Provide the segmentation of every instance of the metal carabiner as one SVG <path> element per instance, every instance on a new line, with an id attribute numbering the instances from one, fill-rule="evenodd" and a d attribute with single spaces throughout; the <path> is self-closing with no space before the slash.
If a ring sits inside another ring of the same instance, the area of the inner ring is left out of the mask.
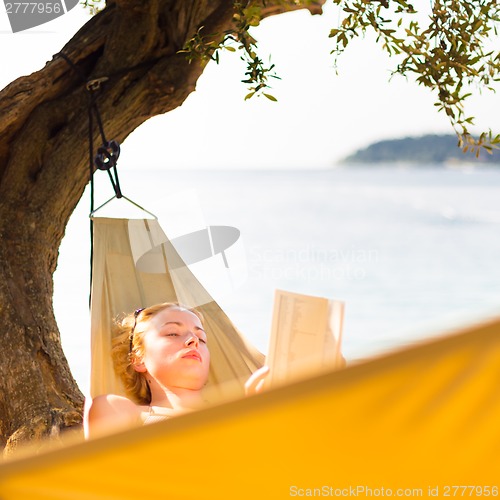
<path id="1" fill-rule="evenodd" d="M 109 78 L 107 77 L 100 77 L 102 78 L 98 78 L 91 80 L 89 80 L 86 85 L 86 89 L 89 91 L 95 91 L 99 89 L 101 85 L 101 83 L 103 83 L 109 80 Z"/>

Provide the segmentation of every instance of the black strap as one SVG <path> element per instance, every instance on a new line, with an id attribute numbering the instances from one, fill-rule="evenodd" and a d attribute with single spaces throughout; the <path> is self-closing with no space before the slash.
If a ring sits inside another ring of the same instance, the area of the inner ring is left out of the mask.
<path id="1" fill-rule="evenodd" d="M 119 181 L 117 167 L 117 163 L 120 153 L 120 148 L 119 144 L 116 140 L 108 141 L 105 134 L 101 116 L 97 105 L 96 96 L 103 83 L 109 80 L 108 76 L 87 80 L 81 70 L 63 53 L 61 52 L 55 55 L 65 60 L 80 78 L 84 84 L 89 96 L 88 105 L 89 135 L 89 156 L 90 182 L 93 183 L 93 176 L 95 168 L 107 171 L 114 191 L 117 198 L 121 198 L 122 194 Z M 101 138 L 102 144 L 98 149 L 94 157 L 93 130 L 93 120 L 95 117 Z M 91 191 L 91 214 L 94 208 L 93 189 Z"/>
<path id="2" fill-rule="evenodd" d="M 95 194 L 94 181 L 94 172 L 96 167 L 100 170 L 107 171 L 114 191 L 117 198 L 122 198 L 122 194 L 119 181 L 117 167 L 117 162 L 120 152 L 120 147 L 118 142 L 114 140 L 108 141 L 105 134 L 101 116 L 96 101 L 97 92 L 101 89 L 101 84 L 107 81 L 109 77 L 104 77 L 88 80 L 83 73 L 64 53 L 60 52 L 54 57 L 60 57 L 66 61 L 79 77 L 88 92 L 88 128 L 89 162 L 90 198 L 90 214 L 94 213 L 94 198 Z M 90 217 L 90 279 L 89 308 L 91 304 L 91 295 L 93 272 L 93 264 L 94 245 L 93 236 L 93 221 Z M 97 154 L 94 157 L 94 142 L 93 138 L 94 122 L 95 117 L 101 138 L 102 144 L 97 150 Z"/>

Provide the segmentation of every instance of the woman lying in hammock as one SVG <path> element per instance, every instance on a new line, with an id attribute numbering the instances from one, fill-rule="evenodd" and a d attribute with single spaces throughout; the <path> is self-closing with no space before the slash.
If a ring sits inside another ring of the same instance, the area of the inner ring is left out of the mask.
<path id="1" fill-rule="evenodd" d="M 175 303 L 163 303 L 139 310 L 125 317 L 117 326 L 118 330 L 113 342 L 112 353 L 115 370 L 122 380 L 129 398 L 116 395 L 102 395 L 93 399 L 86 420 L 86 433 L 88 437 L 103 433 L 113 429 L 130 427 L 155 422 L 199 408 L 204 405 L 202 390 L 208 379 L 210 360 L 210 355 L 206 332 L 203 327 L 203 317 L 198 311 Z M 261 387 L 268 370 L 264 367 L 253 374 L 246 383 L 247 394 L 259 391 Z"/>

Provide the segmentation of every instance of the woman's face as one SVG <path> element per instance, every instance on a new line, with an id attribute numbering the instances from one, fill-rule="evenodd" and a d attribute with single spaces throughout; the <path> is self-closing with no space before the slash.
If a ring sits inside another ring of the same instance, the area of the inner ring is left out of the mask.
<path id="1" fill-rule="evenodd" d="M 137 370 L 149 373 L 157 382 L 166 387 L 199 390 L 204 386 L 208 378 L 210 355 L 207 344 L 207 338 L 199 318 L 191 312 L 183 309 L 170 308 L 159 312 L 150 319 L 143 335 L 144 356 L 141 363 L 135 366 Z"/>

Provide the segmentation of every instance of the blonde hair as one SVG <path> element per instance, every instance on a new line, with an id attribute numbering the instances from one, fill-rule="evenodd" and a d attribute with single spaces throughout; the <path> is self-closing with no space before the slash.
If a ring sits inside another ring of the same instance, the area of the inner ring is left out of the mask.
<path id="1" fill-rule="evenodd" d="M 196 315 L 203 324 L 204 319 L 202 314 L 194 308 L 190 308 L 177 302 L 167 302 L 154 305 L 143 309 L 139 309 L 115 321 L 113 329 L 113 336 L 111 353 L 115 372 L 122 382 L 128 397 L 138 404 L 149 404 L 151 400 L 151 393 L 145 376 L 134 369 L 133 364 L 144 357 L 144 348 L 143 337 L 150 319 L 160 312 L 167 309 L 175 309 L 188 311 Z"/>

